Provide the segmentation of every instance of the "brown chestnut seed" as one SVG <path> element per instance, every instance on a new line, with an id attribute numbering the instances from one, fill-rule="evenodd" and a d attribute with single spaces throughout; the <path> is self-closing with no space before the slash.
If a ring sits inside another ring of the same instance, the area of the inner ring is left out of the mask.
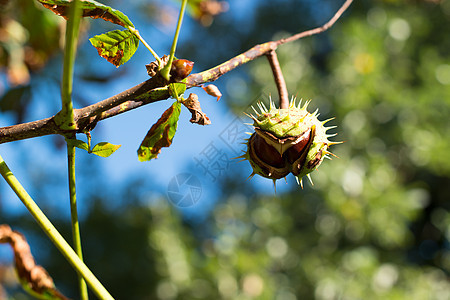
<path id="1" fill-rule="evenodd" d="M 187 77 L 191 72 L 193 68 L 194 62 L 184 59 L 177 59 L 172 62 L 172 64 L 170 74 L 175 81 L 180 81 Z"/>
<path id="2" fill-rule="evenodd" d="M 253 168 L 255 173 L 267 178 L 276 179 L 282 178 L 289 174 L 289 167 L 285 165 L 284 161 L 280 155 L 274 148 L 269 145 L 260 137 L 254 133 L 250 138 L 248 142 L 248 152 L 249 160 Z"/>
<path id="3" fill-rule="evenodd" d="M 287 150 L 284 154 L 290 164 L 292 164 L 307 150 L 306 147 L 307 146 L 311 136 L 311 130 L 308 130 L 307 132 L 303 134 L 300 140 L 294 145 Z"/>
<path id="4" fill-rule="evenodd" d="M 255 134 L 253 138 L 253 146 L 255 154 L 263 161 L 268 164 L 274 167 L 280 168 L 285 166 L 285 163 L 282 157 L 276 149 L 265 142 L 265 140 L 257 134 Z"/>
<path id="5" fill-rule="evenodd" d="M 281 138 L 279 138 L 274 135 L 268 131 L 262 130 L 258 127 L 254 127 L 256 133 L 263 138 L 266 142 L 267 143 L 273 147 L 282 155 L 283 155 L 285 151 L 291 147 L 299 141 L 299 137 L 297 136 L 288 136 Z"/>

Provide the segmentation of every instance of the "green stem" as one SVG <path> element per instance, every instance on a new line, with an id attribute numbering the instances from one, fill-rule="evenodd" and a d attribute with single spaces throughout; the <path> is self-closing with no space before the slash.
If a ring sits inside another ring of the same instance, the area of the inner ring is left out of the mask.
<path id="1" fill-rule="evenodd" d="M 73 241 L 75 250 L 80 260 L 83 260 L 81 241 L 81 237 L 78 216 L 77 210 L 76 193 L 75 167 L 75 147 L 68 144 L 67 146 L 68 158 L 68 164 L 69 186 L 70 202 L 71 218 Z M 84 300 L 88 300 L 88 292 L 86 283 L 82 276 L 79 276 L 80 299 Z"/>
<path id="2" fill-rule="evenodd" d="M 65 129 L 76 129 L 74 118 L 72 95 L 73 85 L 73 78 L 75 59 L 77 47 L 78 36 L 81 19 L 81 6 L 79 0 L 74 0 L 70 7 L 69 20 L 68 18 L 65 39 L 64 60 L 63 71 L 63 75 L 61 89 L 62 108 L 60 116 L 60 126 Z M 83 261 L 82 255 L 81 240 L 78 217 L 76 201 L 75 170 L 75 147 L 67 145 L 68 157 L 68 170 L 71 218 L 72 230 L 74 246 L 77 254 L 81 261 Z M 86 283 L 79 273 L 80 300 L 88 300 L 88 293 Z"/>
<path id="3" fill-rule="evenodd" d="M 63 73 L 61 87 L 61 91 L 62 107 L 59 118 L 61 128 L 66 129 L 76 129 L 74 118 L 72 99 L 74 65 L 80 24 L 81 18 L 80 0 L 74 0 L 70 8 L 70 15 L 67 24 L 65 39 Z"/>
<path id="4" fill-rule="evenodd" d="M 0 155 L 0 173 L 26 207 L 37 222 L 53 243 L 75 269 L 86 281 L 96 295 L 101 299 L 113 300 L 113 298 L 84 263 L 78 256 L 40 209 L 23 187 L 13 174 Z"/>
<path id="5" fill-rule="evenodd" d="M 139 33 L 138 30 L 130 26 L 128 26 L 127 29 L 131 31 L 143 44 L 151 53 L 154 57 L 159 65 L 162 63 L 160 58 L 157 54 L 150 46 L 142 37 Z"/>
<path id="6" fill-rule="evenodd" d="M 91 136 L 90 132 L 86 132 L 87 140 L 88 148 L 88 152 L 92 151 L 91 150 Z"/>
<path id="7" fill-rule="evenodd" d="M 168 81 L 170 80 L 170 72 L 176 48 L 180 30 L 187 2 L 187 0 L 183 0 L 182 3 L 179 16 L 176 30 L 173 41 L 169 58 L 167 65 L 160 71 L 161 75 Z"/>
<path id="8" fill-rule="evenodd" d="M 182 98 L 181 100 L 176 89 L 173 84 L 169 84 L 168 86 L 169 92 L 170 95 L 175 98 L 178 102 L 182 102 Z"/>

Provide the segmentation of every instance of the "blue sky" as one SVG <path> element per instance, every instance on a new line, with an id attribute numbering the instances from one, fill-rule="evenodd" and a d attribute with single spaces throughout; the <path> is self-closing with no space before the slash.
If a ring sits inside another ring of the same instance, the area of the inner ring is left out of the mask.
<path id="1" fill-rule="evenodd" d="M 81 212 L 90 195 L 97 187 L 102 189 L 98 192 L 114 195 L 131 181 L 141 178 L 148 180 L 152 188 L 146 191 L 152 197 L 166 197 L 167 187 L 171 179 L 179 173 L 188 172 L 198 176 L 202 184 L 203 193 L 200 202 L 192 208 L 182 210 L 187 214 L 197 217 L 212 208 L 219 196 L 216 182 L 222 179 L 209 177 L 197 161 L 202 157 L 206 157 L 203 153 L 212 146 L 219 151 L 229 160 L 221 174 L 236 174 L 244 179 L 253 172 L 247 162 L 238 163 L 230 158 L 240 154 L 236 149 L 243 149 L 241 144 L 236 143 L 230 148 L 221 137 L 236 119 L 236 115 L 230 112 L 226 104 L 237 93 L 248 94 L 246 78 L 237 70 L 225 75 L 215 82 L 224 95 L 218 103 L 215 98 L 208 95 L 200 88 L 191 89 L 186 92 L 186 96 L 191 92 L 197 93 L 204 112 L 208 115 L 212 122 L 208 127 L 189 123 L 190 113 L 183 108 L 179 122 L 178 131 L 170 148 L 165 148 L 156 160 L 149 162 L 139 162 L 136 153 L 140 143 L 150 127 L 171 104 L 172 100 L 158 102 L 100 122 L 92 132 L 92 143 L 106 141 L 123 146 L 109 158 L 100 158 L 77 150 L 77 180 Z M 44 204 L 58 210 L 64 215 L 68 215 L 67 198 L 67 181 L 65 149 L 56 152 L 52 142 L 54 137 L 44 137 L 35 139 L 0 145 L 0 153 L 18 178 L 31 193 L 37 189 L 48 198 Z M 81 95 L 90 104 L 109 97 L 148 79 L 144 65 L 154 59 L 142 44 L 133 58 L 126 64 L 117 69 L 97 55 L 97 51 L 86 41 L 89 37 L 111 29 L 109 23 L 98 20 L 90 20 L 91 27 L 85 42 L 79 50 L 80 54 L 91 58 L 87 67 L 102 74 L 121 74 L 106 85 L 76 80 L 74 84 L 74 95 Z M 48 77 L 33 79 L 33 83 L 37 87 L 26 121 L 44 118 L 56 113 L 60 108 L 59 87 L 52 82 L 62 70 L 58 57 L 46 67 L 52 75 Z M 143 36 L 158 53 L 167 53 L 170 46 L 174 29 L 149 26 L 141 14 L 131 18 Z M 232 0 L 230 4 L 230 11 L 222 16 L 244 25 L 252 20 L 252 13 L 258 1 L 244 1 Z M 21 214 L 26 212 L 19 200 L 14 196 L 5 183 L 0 181 L 0 208 L 9 214 Z M 193 35 L 196 21 L 187 16 L 184 21 L 180 35 L 179 48 Z M 274 194 L 272 181 L 255 176 L 250 184 L 257 186 L 262 193 Z M 297 187 L 294 179 L 289 175 L 287 185 L 282 181 L 277 182 L 277 195 Z M 9 114 L 1 113 L 0 118 L 0 126 L 13 125 L 13 120 Z M 45 187 L 34 186 L 35 179 L 43 179 L 48 183 Z M 87 66 L 79 66 L 74 70 L 79 76 Z M 123 2 L 123 7 L 116 7 L 127 13 L 127 7 Z M 241 114 L 241 121 L 250 122 L 248 118 Z M 250 94 L 249 98 L 256 99 L 259 95 Z M 201 72 L 197 65 L 192 72 Z M 78 135 L 78 139 L 85 139 L 84 135 Z M 240 53 L 230 53 L 230 57 Z M 249 182 L 243 182 L 243 187 Z"/>

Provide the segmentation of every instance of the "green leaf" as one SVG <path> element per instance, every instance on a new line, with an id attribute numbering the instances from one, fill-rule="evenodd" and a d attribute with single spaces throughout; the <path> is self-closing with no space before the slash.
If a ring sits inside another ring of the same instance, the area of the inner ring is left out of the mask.
<path id="1" fill-rule="evenodd" d="M 172 83 L 163 87 L 155 88 L 151 90 L 136 97 L 136 100 L 143 100 L 150 99 L 155 100 L 166 99 L 170 97 L 176 98 L 175 95 L 174 91 L 175 89 L 179 97 L 183 95 L 186 90 L 186 85 L 184 82 L 187 80 L 185 79 L 180 83 Z"/>
<path id="2" fill-rule="evenodd" d="M 80 0 L 81 4 L 82 14 L 83 17 L 100 18 L 125 27 L 129 26 L 134 28 L 134 26 L 127 16 L 120 11 L 112 8 L 96 1 L 90 0 Z M 61 16 L 67 19 L 68 17 L 71 0 L 38 0 L 43 6 L 51 10 L 56 14 Z"/>
<path id="3" fill-rule="evenodd" d="M 106 142 L 101 142 L 95 145 L 90 153 L 94 154 L 101 157 L 108 157 L 121 147 L 121 145 L 114 145 L 110 143 Z"/>
<path id="4" fill-rule="evenodd" d="M 169 95 L 176 99 L 178 98 L 176 96 L 180 97 L 186 90 L 186 84 L 184 83 L 170 83 L 168 89 L 169 87 Z M 182 81 L 185 82 L 185 79 Z"/>
<path id="5" fill-rule="evenodd" d="M 160 118 L 150 129 L 142 142 L 138 151 L 138 157 L 140 161 L 148 161 L 157 157 L 160 152 L 162 147 L 168 147 L 171 145 L 172 141 L 177 129 L 177 125 L 181 109 L 181 103 L 176 101 L 164 112 Z"/>
<path id="6" fill-rule="evenodd" d="M 129 60 L 134 54 L 139 44 L 139 40 L 131 31 L 127 30 L 115 30 L 99 35 L 95 36 L 89 40 L 91 43 L 97 50 L 99 54 L 117 67 L 123 64 Z"/>
<path id="7" fill-rule="evenodd" d="M 87 143 L 83 141 L 76 139 L 67 139 L 66 137 L 66 141 L 69 146 L 73 146 L 78 148 L 89 152 L 89 147 Z"/>

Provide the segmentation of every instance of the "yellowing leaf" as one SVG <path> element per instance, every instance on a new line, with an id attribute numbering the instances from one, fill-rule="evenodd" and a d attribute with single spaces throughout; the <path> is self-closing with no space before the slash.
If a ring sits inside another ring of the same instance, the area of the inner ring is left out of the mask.
<path id="1" fill-rule="evenodd" d="M 134 54 L 139 44 L 139 39 L 129 30 L 115 30 L 99 35 L 95 36 L 89 40 L 93 46 L 97 49 L 99 55 L 103 57 L 113 64 L 117 67 L 123 64 L 129 60 Z"/>
<path id="2" fill-rule="evenodd" d="M 174 136 L 177 129 L 177 125 L 181 109 L 181 104 L 177 101 L 164 112 L 160 118 L 150 129 L 141 144 L 138 150 L 138 157 L 140 161 L 148 161 L 157 157 L 160 152 L 162 147 L 169 147 L 171 144 Z"/>

